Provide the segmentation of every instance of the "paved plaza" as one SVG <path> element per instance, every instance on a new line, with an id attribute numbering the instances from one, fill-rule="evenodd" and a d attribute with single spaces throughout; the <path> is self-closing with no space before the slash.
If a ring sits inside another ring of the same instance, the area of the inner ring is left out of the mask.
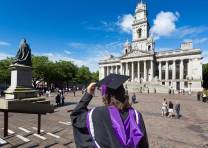
<path id="1" fill-rule="evenodd" d="M 133 105 L 137 109 L 142 113 L 144 118 L 148 135 L 150 146 L 152 148 L 197 148 L 202 147 L 206 148 L 206 144 L 208 144 L 208 104 L 196 101 L 196 96 L 182 95 L 154 94 L 137 94 L 138 103 Z M 52 114 L 47 114 L 46 116 L 42 115 L 42 131 L 41 135 L 36 135 L 37 119 L 38 119 L 37 115 L 19 114 L 9 113 L 9 136 L 5 138 L 3 136 L 3 113 L 0 113 L 0 147 L 6 148 L 13 147 L 18 147 L 22 148 L 31 147 L 55 147 L 59 148 L 64 147 L 75 147 L 72 128 L 70 120 L 70 113 L 67 112 L 68 110 L 73 109 L 82 96 L 78 91 L 75 98 L 72 93 L 70 93 L 65 95 L 66 99 L 66 105 L 62 107 L 55 109 L 55 112 Z M 160 113 L 161 103 L 164 97 L 169 101 L 170 99 L 175 104 L 176 100 L 180 101 L 181 107 L 181 111 L 182 117 L 178 119 L 173 118 L 173 119 L 162 117 Z M 100 95 L 94 97 L 90 104 L 90 107 L 93 107 L 102 105 L 102 101 Z M 49 98 L 53 104 L 55 104 L 54 97 L 55 93 Z"/>

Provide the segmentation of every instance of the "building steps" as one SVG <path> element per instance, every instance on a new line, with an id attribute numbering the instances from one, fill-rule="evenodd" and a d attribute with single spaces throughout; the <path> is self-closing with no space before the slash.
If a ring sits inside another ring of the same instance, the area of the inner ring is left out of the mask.
<path id="1" fill-rule="evenodd" d="M 124 84 L 125 88 L 127 86 L 128 93 L 129 92 L 135 92 L 148 93 L 149 90 L 149 93 L 168 93 L 169 91 L 169 87 L 161 85 L 157 83 L 145 82 L 140 83 L 138 82 L 128 82 Z"/>

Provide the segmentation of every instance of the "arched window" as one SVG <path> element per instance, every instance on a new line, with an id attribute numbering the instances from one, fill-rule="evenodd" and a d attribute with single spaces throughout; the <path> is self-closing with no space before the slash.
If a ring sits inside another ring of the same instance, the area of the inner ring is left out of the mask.
<path id="1" fill-rule="evenodd" d="M 125 54 L 127 54 L 127 49 L 125 49 Z"/>
<path id="2" fill-rule="evenodd" d="M 151 49 L 151 45 L 148 46 L 148 51 L 152 50 Z"/>
<path id="3" fill-rule="evenodd" d="M 141 39 L 142 33 L 142 29 L 140 27 L 137 31 L 139 39 L 140 37 Z"/>

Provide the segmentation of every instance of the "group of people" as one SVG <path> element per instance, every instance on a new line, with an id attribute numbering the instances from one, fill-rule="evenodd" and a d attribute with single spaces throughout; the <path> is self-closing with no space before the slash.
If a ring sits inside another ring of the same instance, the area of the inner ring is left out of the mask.
<path id="1" fill-rule="evenodd" d="M 176 103 L 175 108 L 174 110 L 174 106 L 172 102 L 173 101 L 166 102 L 168 101 L 164 98 L 163 102 L 162 103 L 161 112 L 162 116 L 173 118 L 175 115 L 179 120 L 180 116 L 180 104 L 177 100 Z"/>
<path id="2" fill-rule="evenodd" d="M 56 107 L 63 106 L 65 103 L 64 99 L 65 101 L 64 92 L 63 90 L 59 90 L 57 96 L 56 94 L 55 100 L 57 105 L 58 106 Z"/>

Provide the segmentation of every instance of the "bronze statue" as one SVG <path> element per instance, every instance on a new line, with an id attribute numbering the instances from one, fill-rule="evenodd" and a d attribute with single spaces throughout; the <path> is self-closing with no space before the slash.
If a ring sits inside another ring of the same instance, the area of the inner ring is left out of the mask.
<path id="1" fill-rule="evenodd" d="M 27 44 L 26 39 L 23 39 L 20 45 L 20 47 L 18 51 L 14 61 L 13 64 L 19 64 L 27 66 L 32 66 L 31 55 L 31 50 L 29 44 Z"/>

